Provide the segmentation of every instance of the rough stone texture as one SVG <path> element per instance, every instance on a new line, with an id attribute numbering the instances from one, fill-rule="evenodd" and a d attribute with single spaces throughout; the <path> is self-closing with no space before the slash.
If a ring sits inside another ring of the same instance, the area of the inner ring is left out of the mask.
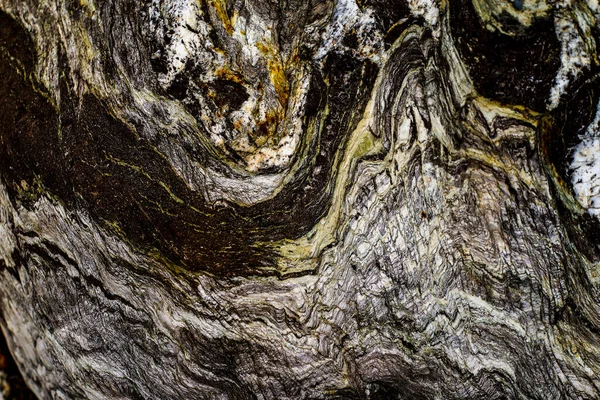
<path id="1" fill-rule="evenodd" d="M 586 145 L 598 139 L 598 1 L 486 0 L 105 0 L 0 0 L 0 324 L 25 380 L 40 399 L 600 399 L 600 223 L 596 216 L 600 178 L 584 168 L 600 164 Z"/>

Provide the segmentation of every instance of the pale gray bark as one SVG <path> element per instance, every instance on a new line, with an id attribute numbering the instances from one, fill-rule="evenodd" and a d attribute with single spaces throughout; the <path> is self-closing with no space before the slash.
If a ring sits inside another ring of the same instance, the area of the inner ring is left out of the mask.
<path id="1" fill-rule="evenodd" d="M 223 1 L 58 1 L 0 0 L 4 24 L 0 45 L 3 75 L 0 182 L 0 294 L 3 332 L 28 384 L 41 399 L 255 399 L 587 399 L 600 398 L 600 302 L 598 221 L 572 197 L 567 153 L 594 118 L 598 96 L 596 87 L 598 8 L 595 2 L 505 1 L 383 1 Z M 484 64 L 495 46 L 505 52 L 506 63 Z M 501 38 L 484 42 L 484 30 Z"/>

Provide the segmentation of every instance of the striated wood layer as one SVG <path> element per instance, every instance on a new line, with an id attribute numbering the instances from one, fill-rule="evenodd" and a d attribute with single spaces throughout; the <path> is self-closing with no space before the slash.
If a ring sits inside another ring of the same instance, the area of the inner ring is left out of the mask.
<path id="1" fill-rule="evenodd" d="M 26 382 L 40 399 L 600 399 L 600 164 L 595 148 L 600 137 L 598 54 L 600 7 L 596 0 L 105 0 L 0 0 L 0 326 Z"/>

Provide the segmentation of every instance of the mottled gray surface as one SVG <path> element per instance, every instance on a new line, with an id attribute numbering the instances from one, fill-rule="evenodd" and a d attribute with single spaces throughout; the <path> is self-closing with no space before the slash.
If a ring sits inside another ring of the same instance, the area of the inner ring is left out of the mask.
<path id="1" fill-rule="evenodd" d="M 131 195 L 149 221 L 140 234 L 111 197 L 112 180 L 105 187 L 88 180 L 115 174 L 90 158 L 94 171 L 71 179 L 64 190 L 54 174 L 77 170 L 40 171 L 56 162 L 17 156 L 19 138 L 38 135 L 35 109 L 29 110 L 11 126 L 34 126 L 13 137 L 0 131 L 3 153 L 34 171 L 30 182 L 4 164 L 0 172 L 0 294 L 3 332 L 29 385 L 40 398 L 57 399 L 589 399 L 600 398 L 600 274 L 598 222 L 574 201 L 558 156 L 547 134 L 565 121 L 573 121 L 570 99 L 594 80 L 599 9 L 596 1 L 476 1 L 473 10 L 485 30 L 507 36 L 508 46 L 520 51 L 522 35 L 539 20 L 556 27 L 557 38 L 540 38 L 555 47 L 555 71 L 495 71 L 497 87 L 479 87 L 477 58 L 456 43 L 470 40 L 450 21 L 458 1 L 246 1 L 50 1 L 0 0 L 0 7 L 31 36 L 36 60 L 29 75 L 18 44 L 2 43 L 3 60 L 31 87 L 40 87 L 58 122 L 56 142 L 76 137 L 82 144 L 61 143 L 67 165 L 72 151 L 94 140 L 94 135 L 117 120 L 160 155 L 177 178 L 164 178 L 152 158 L 138 158 L 148 164 L 130 165 L 111 156 L 119 151 L 101 139 L 97 149 L 107 163 L 124 166 L 142 182 L 159 182 L 167 199 L 136 188 Z M 530 94 L 546 108 L 536 110 L 510 103 L 531 86 L 502 88 L 503 73 L 533 75 L 552 90 Z M 108 113 L 81 133 L 66 131 L 88 117 L 85 95 L 99 100 Z M 188 205 L 201 215 L 230 210 L 232 218 L 189 220 L 169 202 Z M 237 247 L 234 236 L 251 229 L 249 249 Z M 266 261 L 236 270 L 246 257 Z M 287 192 L 309 193 L 308 197 L 280 197 Z M 523 66 L 535 56 L 523 47 Z M 156 210 L 166 222 L 154 222 L 149 210 Z M 560 134 L 578 136 L 568 123 Z M 213 229 L 194 225 L 222 221 Z M 184 229 L 201 231 L 189 240 Z"/>

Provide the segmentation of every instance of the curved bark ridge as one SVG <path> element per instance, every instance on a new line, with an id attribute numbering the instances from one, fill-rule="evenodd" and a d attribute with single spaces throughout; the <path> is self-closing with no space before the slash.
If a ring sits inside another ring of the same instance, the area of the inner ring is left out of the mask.
<path id="1" fill-rule="evenodd" d="M 261 243 L 301 237 L 308 232 L 327 210 L 332 196 L 336 165 L 350 133 L 359 122 L 377 73 L 379 26 L 369 10 L 361 11 L 356 4 L 322 2 L 308 7 L 294 4 L 284 7 L 245 3 L 241 5 L 186 3 L 173 2 L 161 4 L 106 4 L 104 9 L 65 4 L 37 25 L 46 41 L 35 40 L 34 53 L 54 54 L 56 59 L 43 69 L 37 59 L 39 86 L 50 89 L 44 100 L 56 110 L 42 130 L 55 151 L 52 155 L 39 139 L 32 144 L 51 165 L 38 166 L 24 159 L 40 175 L 47 175 L 43 185 L 63 200 L 72 203 L 82 199 L 91 212 L 138 245 L 155 247 L 167 257 L 189 269 L 225 273 L 277 271 L 277 249 Z M 43 12 L 20 2 L 10 7 L 13 14 Z M 11 158 L 41 158 L 35 154 L 12 153 Z M 58 175 L 66 182 L 49 182 Z M 141 15 L 133 24 L 127 16 Z M 327 33 L 329 42 L 319 39 Z M 242 151 L 242 142 L 251 146 Z"/>
<path id="2" fill-rule="evenodd" d="M 600 320 L 598 222 L 583 212 L 596 209 L 596 177 L 582 168 L 596 162 L 589 150 L 597 132 L 596 46 L 597 8 L 592 2 L 494 1 L 259 1 L 35 2 L 0 0 L 0 67 L 6 81 L 1 85 L 0 238 L 2 328 L 30 386 L 41 398 L 271 398 L 594 398 L 600 396 Z"/>

